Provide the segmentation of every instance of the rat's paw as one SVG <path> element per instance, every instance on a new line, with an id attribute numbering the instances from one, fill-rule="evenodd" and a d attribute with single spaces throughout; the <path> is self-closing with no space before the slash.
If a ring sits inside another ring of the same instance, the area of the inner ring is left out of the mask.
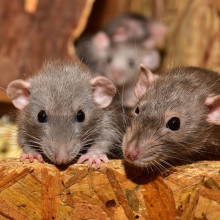
<path id="1" fill-rule="evenodd" d="M 105 162 L 103 163 L 108 163 L 109 161 L 109 160 L 105 154 L 90 154 L 88 153 L 83 155 L 78 159 L 77 163 L 82 163 L 87 160 L 88 160 L 88 168 L 91 168 L 93 163 L 97 165 L 95 166 L 98 168 L 100 168 L 101 161 Z"/>
<path id="2" fill-rule="evenodd" d="M 21 162 L 25 160 L 25 159 L 29 159 L 30 164 L 31 163 L 35 160 L 33 159 L 36 159 L 40 162 L 42 163 L 43 161 L 42 155 L 41 154 L 27 153 L 29 154 L 22 153 L 21 157 L 20 155 L 20 160 Z"/>

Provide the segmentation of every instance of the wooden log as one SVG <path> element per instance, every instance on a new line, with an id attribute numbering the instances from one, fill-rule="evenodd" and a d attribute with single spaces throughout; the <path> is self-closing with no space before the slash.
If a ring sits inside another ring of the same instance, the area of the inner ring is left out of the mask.
<path id="1" fill-rule="evenodd" d="M 5 88 L 9 82 L 18 78 L 25 78 L 36 72 L 47 59 L 64 59 L 68 58 L 73 59 L 74 50 L 73 45 L 73 40 L 79 36 L 83 30 L 85 26 L 93 4 L 94 0 L 53 0 L 55 1 L 47 0 L 40 1 L 38 0 L 18 0 L 14 1 L 0 0 L 0 72 L 0 86 Z"/>
<path id="2" fill-rule="evenodd" d="M 76 164 L 60 169 L 53 165 L 47 164 L 23 162 L 19 162 L 18 159 L 0 159 L 0 219 L 98 219 L 102 220 L 109 219 L 133 219 L 150 219 L 154 220 L 161 219 L 181 219 L 185 220 L 194 219 L 211 219 L 215 220 L 220 219 L 220 161 L 205 161 L 193 164 L 178 167 L 165 177 L 159 176 L 150 180 L 142 170 L 135 170 L 130 167 L 124 168 L 122 160 L 113 160 L 108 164 L 102 164 L 102 168 L 98 170 L 94 168 L 88 170 L 86 164 Z M 132 175 L 132 180 L 127 177 Z"/>

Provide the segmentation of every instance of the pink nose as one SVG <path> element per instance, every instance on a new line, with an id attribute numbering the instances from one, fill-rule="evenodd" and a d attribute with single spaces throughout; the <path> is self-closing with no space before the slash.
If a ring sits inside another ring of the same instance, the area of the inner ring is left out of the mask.
<path id="1" fill-rule="evenodd" d="M 126 150 L 125 153 L 125 157 L 126 157 L 131 160 L 133 161 L 138 159 L 139 157 L 139 151 L 135 149 L 131 148 L 130 148 Z"/>
<path id="2" fill-rule="evenodd" d="M 113 79 L 117 81 L 118 79 L 124 75 L 124 72 L 122 71 L 117 70 L 116 72 L 116 70 L 112 72 Z"/>
<path id="3" fill-rule="evenodd" d="M 68 158 L 56 157 L 56 164 L 60 165 L 64 164 L 63 165 L 68 163 Z"/>
<path id="4" fill-rule="evenodd" d="M 59 165 L 66 164 L 69 162 L 69 157 L 66 151 L 58 151 L 58 152 L 55 157 L 56 163 L 57 164 Z"/>

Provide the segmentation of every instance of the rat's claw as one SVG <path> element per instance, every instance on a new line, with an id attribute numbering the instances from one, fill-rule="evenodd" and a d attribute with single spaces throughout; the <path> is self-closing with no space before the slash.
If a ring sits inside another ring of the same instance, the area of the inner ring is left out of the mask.
<path id="1" fill-rule="evenodd" d="M 78 160 L 77 163 L 79 163 L 80 164 L 89 159 L 89 158 L 88 154 L 86 154 L 82 155 Z"/>
<path id="2" fill-rule="evenodd" d="M 20 155 L 20 160 L 21 162 L 25 160 L 25 159 L 29 159 L 30 164 L 31 163 L 35 160 L 33 159 L 36 159 L 40 162 L 42 163 L 43 161 L 42 155 L 41 154 L 37 154 L 29 153 L 28 154 L 22 153 L 21 157 Z"/>
<path id="3" fill-rule="evenodd" d="M 77 163 L 82 163 L 87 160 L 88 160 L 88 168 L 91 168 L 93 163 L 95 163 L 97 168 L 100 168 L 101 161 L 105 162 L 103 163 L 108 163 L 109 161 L 109 160 L 105 154 L 86 154 L 82 155 L 78 160 Z"/>

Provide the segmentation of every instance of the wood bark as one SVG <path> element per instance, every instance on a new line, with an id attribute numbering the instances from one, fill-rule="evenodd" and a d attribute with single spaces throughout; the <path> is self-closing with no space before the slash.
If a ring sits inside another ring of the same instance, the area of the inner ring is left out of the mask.
<path id="1" fill-rule="evenodd" d="M 146 172 L 129 167 L 125 167 L 122 161 L 118 160 L 113 160 L 108 164 L 103 164 L 99 170 L 92 168 L 88 170 L 86 164 L 76 164 L 60 169 L 53 165 L 47 164 L 23 162 L 19 162 L 18 159 L 0 159 L 0 219 L 98 219 L 102 220 L 107 219 L 149 219 L 153 220 L 162 219 L 181 219 L 185 220 L 194 219 L 204 219 L 215 220 L 220 219 L 220 161 L 204 161 L 189 165 L 180 166 L 168 173 L 166 177 L 158 176 L 152 180 L 146 176 Z M 131 180 L 128 176 L 132 176 Z"/>
<path id="2" fill-rule="evenodd" d="M 220 55 L 220 19 L 219 15 L 220 11 L 220 0 L 205 0 L 201 2 L 200 0 L 188 0 L 184 1 L 168 0 L 162 0 L 165 2 L 164 6 L 164 11 L 162 19 L 167 24 L 168 28 L 168 34 L 167 38 L 165 60 L 164 59 L 163 69 L 177 65 L 198 66 L 210 69 L 215 71 L 220 72 L 220 63 L 219 59 Z"/>
<path id="3" fill-rule="evenodd" d="M 24 78 L 31 75 L 41 67 L 42 63 L 49 59 L 73 59 L 74 50 L 73 47 L 73 40 L 78 37 L 84 28 L 91 10 L 94 0 L 45 0 L 41 1 L 33 0 L 15 0 L 17 1 L 0 0 L 0 68 L 1 72 L 0 83 L 0 87 L 6 87 L 9 82 L 18 78 Z"/>

